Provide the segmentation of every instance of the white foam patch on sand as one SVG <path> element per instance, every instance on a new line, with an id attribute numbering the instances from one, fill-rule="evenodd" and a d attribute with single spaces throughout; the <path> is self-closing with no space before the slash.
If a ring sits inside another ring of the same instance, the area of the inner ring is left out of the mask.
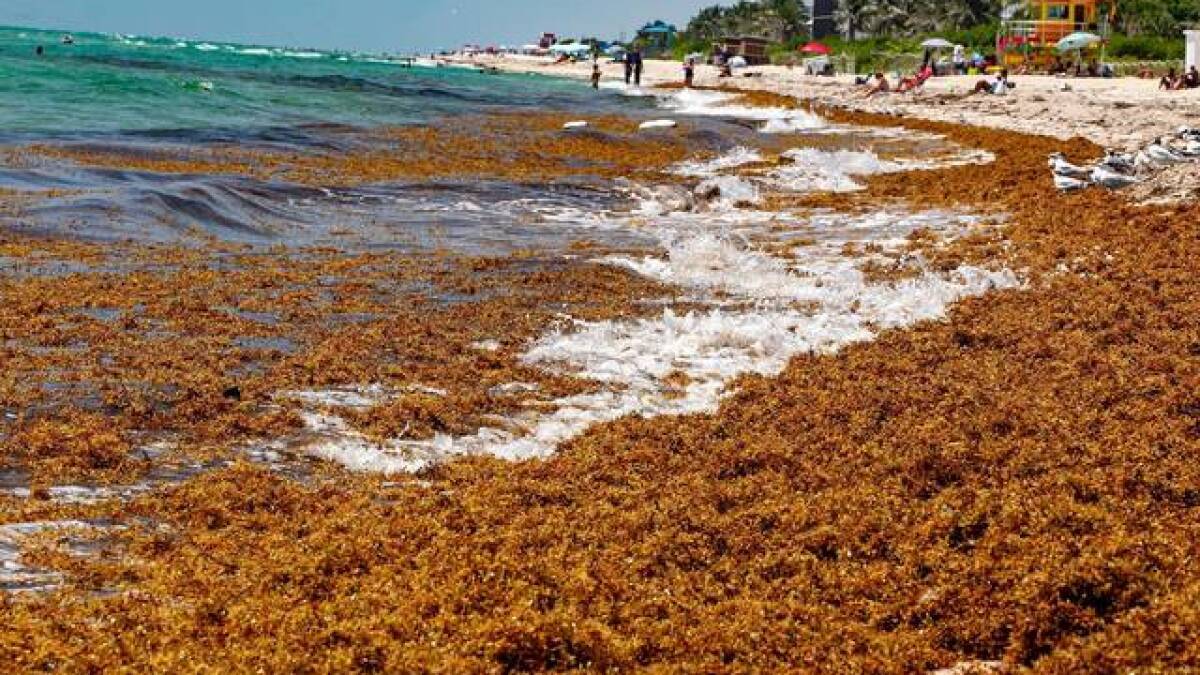
<path id="1" fill-rule="evenodd" d="M 737 207 L 758 205 L 762 200 L 761 194 L 757 184 L 749 179 L 735 176 L 718 176 L 704 180 L 696 188 L 697 193 L 703 194 L 716 191 L 717 196 L 715 200 L 707 204 L 708 210 L 727 210 Z"/>
<path id="2" fill-rule="evenodd" d="M 710 160 L 691 160 L 678 163 L 672 167 L 671 171 L 679 175 L 693 177 L 712 177 L 726 171 L 750 164 L 763 161 L 762 155 L 756 150 L 739 146 Z"/>
<path id="3" fill-rule="evenodd" d="M 711 214 L 681 213 L 654 219 L 666 256 L 637 258 L 611 257 L 606 262 L 685 289 L 699 298 L 714 300 L 711 310 L 682 314 L 667 308 L 658 316 L 629 321 L 572 322 L 539 338 L 524 354 L 523 362 L 610 385 L 601 391 L 557 400 L 555 413 L 531 413 L 506 420 L 505 428 L 487 428 L 465 438 L 440 435 L 429 441 L 374 442 L 348 428 L 342 420 L 321 411 L 304 414 L 314 440 L 303 450 L 358 471 L 397 473 L 416 471 L 455 456 L 485 454 L 512 460 L 544 457 L 594 424 L 633 414 L 650 416 L 715 410 L 732 379 L 747 373 L 778 375 L 791 357 L 803 353 L 829 353 L 854 342 L 871 339 L 878 331 L 944 317 L 948 306 L 958 299 L 1020 284 L 1013 273 L 964 266 L 943 275 L 921 269 L 914 277 L 892 283 L 874 283 L 857 266 L 863 261 L 840 253 L 846 242 L 878 241 L 894 248 L 908 232 L 922 227 L 959 228 L 971 225 L 975 218 L 941 212 L 855 216 L 832 214 L 795 224 L 797 235 L 814 239 L 794 259 L 782 260 L 755 249 L 745 235 L 762 229 L 763 219 L 742 218 L 744 211 L 729 216 L 743 228 L 714 226 Z M 679 372 L 687 376 L 682 391 L 669 384 Z"/>
<path id="4" fill-rule="evenodd" d="M 841 192 L 859 190 L 863 187 L 854 177 L 901 170 L 899 165 L 881 160 L 874 152 L 845 150 L 828 151 L 815 148 L 797 148 L 783 153 L 782 157 L 791 163 L 771 171 L 769 177 L 781 187 L 796 192 L 823 191 Z"/>
<path id="5" fill-rule="evenodd" d="M 778 187 L 795 192 L 833 191 L 844 192 L 860 190 L 864 187 L 855 178 L 869 175 L 964 165 L 976 163 L 983 164 L 993 162 L 995 157 L 989 152 L 958 148 L 949 153 L 923 159 L 900 159 L 884 160 L 870 150 L 828 150 L 806 147 L 786 151 L 781 155 L 789 163 L 770 172 L 768 176 Z"/>
<path id="6" fill-rule="evenodd" d="M 820 116 L 804 110 L 775 107 L 757 107 L 735 104 L 736 96 L 718 91 L 692 89 L 684 89 L 668 92 L 655 92 L 660 106 L 684 115 L 729 117 L 764 122 L 763 131 L 770 133 L 793 132 L 821 129 L 827 126 L 827 121 Z"/>

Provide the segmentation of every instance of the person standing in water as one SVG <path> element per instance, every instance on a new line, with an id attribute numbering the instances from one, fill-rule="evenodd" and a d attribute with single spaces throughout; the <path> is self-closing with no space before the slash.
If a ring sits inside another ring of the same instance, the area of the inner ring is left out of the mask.
<path id="1" fill-rule="evenodd" d="M 643 58 L 640 47 L 639 48 L 635 48 L 631 55 L 632 57 L 632 64 L 634 85 L 640 87 L 641 80 L 643 69 Z"/>
<path id="2" fill-rule="evenodd" d="M 601 76 L 601 71 L 598 60 L 593 59 L 593 66 L 591 76 L 591 81 L 593 89 L 598 89 Z"/>
<path id="3" fill-rule="evenodd" d="M 693 86 L 695 70 L 695 60 L 689 57 L 685 60 L 684 67 L 684 86 L 689 89 Z"/>
<path id="4" fill-rule="evenodd" d="M 622 57 L 624 68 L 624 80 L 626 85 L 630 85 L 632 78 L 633 67 L 632 58 L 632 52 L 625 52 Z"/>

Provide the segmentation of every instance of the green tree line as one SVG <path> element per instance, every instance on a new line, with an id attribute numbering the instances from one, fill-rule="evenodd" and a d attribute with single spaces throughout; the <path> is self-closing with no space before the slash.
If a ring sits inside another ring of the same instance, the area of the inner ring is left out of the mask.
<path id="1" fill-rule="evenodd" d="M 880 37 L 905 37 L 942 31 L 961 31 L 998 21 L 1006 0 L 839 0 L 836 21 L 844 28 L 850 40 L 864 34 Z M 808 5 L 800 0 L 741 0 L 733 4 L 709 6 L 699 11 L 687 25 L 684 38 L 692 40 L 712 40 L 730 34 L 762 34 L 781 33 L 785 41 L 804 34 L 807 30 Z M 1200 23 L 1200 0 L 1118 0 L 1114 29 L 1128 36 L 1177 37 L 1184 28 Z M 1100 13 L 1108 15 L 1111 4 L 1103 3 Z"/>
<path id="2" fill-rule="evenodd" d="M 831 46 L 840 51 L 868 54 L 883 51 L 903 51 L 927 36 L 938 35 L 977 50 L 987 50 L 994 42 L 1002 11 L 1014 0 L 839 0 L 835 18 L 845 37 L 829 40 Z M 680 38 L 678 52 L 704 51 L 714 41 L 724 36 L 739 35 L 767 35 L 779 38 L 780 43 L 772 52 L 783 55 L 808 38 L 808 7 L 802 0 L 741 0 L 730 4 L 717 4 L 703 8 L 690 20 Z M 1200 0 L 1117 0 L 1110 56 L 1144 60 L 1176 59 L 1182 57 L 1181 31 L 1189 27 L 1200 27 Z M 1110 16 L 1111 4 L 1101 3 L 1100 16 Z"/>

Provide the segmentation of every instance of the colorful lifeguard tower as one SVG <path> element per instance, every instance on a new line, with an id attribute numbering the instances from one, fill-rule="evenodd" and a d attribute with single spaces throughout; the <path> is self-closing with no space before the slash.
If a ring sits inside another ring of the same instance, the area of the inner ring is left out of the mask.
<path id="1" fill-rule="evenodd" d="M 1057 41 L 1075 32 L 1086 32 L 1098 35 L 1106 41 L 1108 37 L 1108 17 L 1099 11 L 1099 0 L 1028 0 L 1022 18 L 1004 19 L 997 37 L 997 59 L 1010 67 L 1030 62 L 1043 65 L 1053 60 Z"/>

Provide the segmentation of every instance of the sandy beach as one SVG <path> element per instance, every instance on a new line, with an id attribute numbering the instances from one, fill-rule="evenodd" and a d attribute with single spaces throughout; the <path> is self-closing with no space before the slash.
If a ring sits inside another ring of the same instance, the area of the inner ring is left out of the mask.
<path id="1" fill-rule="evenodd" d="M 972 88 L 981 76 L 934 77 L 917 93 L 888 95 L 865 100 L 851 76 L 823 77 L 807 76 L 800 67 L 760 66 L 741 71 L 733 78 L 720 78 L 714 66 L 699 65 L 694 84 L 707 87 L 722 86 L 771 91 L 830 106 L 1017 131 L 1066 139 L 1079 136 L 1107 148 L 1129 150 L 1185 125 L 1200 126 L 1200 90 L 1160 91 L 1156 80 L 1131 78 L 1100 79 L 1021 75 L 1012 77 L 1017 86 L 1008 97 L 974 96 L 955 101 Z M 590 78 L 591 62 L 556 64 L 546 57 L 497 56 L 448 57 L 448 61 L 496 68 L 505 72 L 537 73 L 582 79 Z M 676 61 L 646 60 L 642 84 L 646 87 L 682 83 L 682 69 Z M 605 86 L 623 81 L 623 65 L 601 61 Z M 895 85 L 895 73 L 887 73 Z"/>

